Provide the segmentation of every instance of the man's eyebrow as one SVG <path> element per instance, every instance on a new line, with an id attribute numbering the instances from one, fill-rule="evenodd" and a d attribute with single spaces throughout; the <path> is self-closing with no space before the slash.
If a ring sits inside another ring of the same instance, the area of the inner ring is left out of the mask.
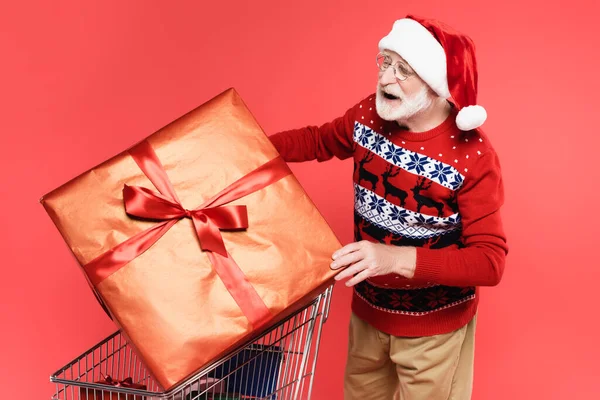
<path id="1" fill-rule="evenodd" d="M 400 63 L 409 68 L 407 69 L 411 69 L 410 68 L 409 64 L 403 59 L 401 58 L 395 61 L 392 60 L 392 61 L 394 64 L 399 62 Z M 384 51 L 382 53 L 391 59 L 392 59 L 391 55 L 388 52 Z"/>

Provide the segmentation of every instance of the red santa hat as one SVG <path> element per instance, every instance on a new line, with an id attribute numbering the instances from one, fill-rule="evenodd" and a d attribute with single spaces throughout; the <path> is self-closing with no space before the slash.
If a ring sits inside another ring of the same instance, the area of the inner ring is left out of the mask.
<path id="1" fill-rule="evenodd" d="M 451 99 L 459 111 L 456 118 L 456 123 L 459 129 L 465 131 L 475 129 L 481 126 L 487 118 L 487 114 L 484 108 L 477 104 L 477 82 L 478 78 L 476 64 L 474 44 L 469 37 L 438 21 L 409 15 L 396 21 L 388 35 L 382 38 L 379 43 L 380 51 L 387 49 L 395 52 L 401 56 L 433 91 L 444 99 Z"/>

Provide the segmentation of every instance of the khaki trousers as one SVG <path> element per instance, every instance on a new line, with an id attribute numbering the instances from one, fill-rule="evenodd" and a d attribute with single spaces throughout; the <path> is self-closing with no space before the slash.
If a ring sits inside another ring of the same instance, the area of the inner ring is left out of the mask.
<path id="1" fill-rule="evenodd" d="M 348 355 L 345 374 L 344 393 L 344 400 L 470 400 L 473 380 L 474 340 L 476 321 L 476 316 L 465 326 L 451 333 L 426 337 L 397 337 L 380 332 L 353 314 L 350 321 Z"/>

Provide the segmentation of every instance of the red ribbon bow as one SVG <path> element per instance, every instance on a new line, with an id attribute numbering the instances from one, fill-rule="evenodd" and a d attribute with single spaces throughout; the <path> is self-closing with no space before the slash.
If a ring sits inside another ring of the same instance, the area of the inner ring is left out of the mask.
<path id="1" fill-rule="evenodd" d="M 103 380 L 97 382 L 97 383 L 110 385 L 116 387 L 120 387 L 140 389 L 146 389 L 146 385 L 140 384 L 134 384 L 132 378 L 128 377 L 123 380 L 115 380 L 109 375 L 108 375 L 103 378 Z"/>
<path id="2" fill-rule="evenodd" d="M 157 220 L 179 220 L 186 217 L 191 218 L 203 250 L 215 252 L 227 258 L 227 252 L 220 231 L 222 229 L 244 229 L 248 228 L 247 206 L 224 206 L 201 208 L 190 210 L 185 210 L 178 200 L 174 201 L 160 194 L 142 187 L 132 187 L 125 184 L 123 194 L 126 212 L 130 215 Z"/>
<path id="3" fill-rule="evenodd" d="M 147 141 L 143 141 L 128 151 L 143 172 L 160 192 L 155 192 L 143 187 L 124 186 L 123 195 L 126 212 L 130 215 L 160 221 L 154 226 L 137 234 L 88 263 L 84 268 L 92 284 L 96 285 L 148 249 L 176 223 L 183 218 L 191 218 L 202 248 L 207 254 L 216 272 L 244 314 L 255 328 L 261 326 L 271 318 L 271 313 L 243 272 L 227 252 L 220 229 L 248 229 L 248 218 L 246 206 L 224 206 L 226 204 L 263 188 L 292 173 L 283 159 L 278 157 L 266 163 L 235 182 L 194 210 L 187 210 L 182 206 L 166 173 L 154 151 Z"/>

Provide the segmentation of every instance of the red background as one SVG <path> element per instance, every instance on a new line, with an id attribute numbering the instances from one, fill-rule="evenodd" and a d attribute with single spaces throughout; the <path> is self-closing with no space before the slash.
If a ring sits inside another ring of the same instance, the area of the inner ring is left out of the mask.
<path id="1" fill-rule="evenodd" d="M 298 2 L 264 1 L 113 1 L 23 1 L 1 5 L 0 22 L 1 29 L 0 98 L 1 127 L 0 168 L 2 277 L 0 281 L 0 377 L 2 398 L 50 398 L 53 387 L 48 381 L 49 374 L 114 330 L 88 288 L 70 253 L 38 201 L 40 196 L 118 152 L 229 87 L 235 86 L 268 134 L 288 128 L 321 123 L 334 118 L 375 88 L 377 41 L 390 30 L 393 20 L 409 13 L 436 17 L 470 34 L 477 44 L 480 79 L 480 101 L 488 110 L 486 129 L 502 159 L 507 198 L 504 216 L 511 249 L 504 278 L 499 287 L 484 289 L 478 322 L 474 399 L 599 399 L 598 261 L 595 253 L 599 198 L 594 187 L 599 177 L 597 117 L 600 106 L 596 39 L 600 33 L 596 19 L 598 8 L 590 2 L 501 1 L 308 1 Z M 327 163 L 294 164 L 292 168 L 342 241 L 351 241 L 352 207 L 351 163 L 334 160 Z M 322 341 L 314 394 L 314 399 L 341 399 L 350 291 L 338 284 Z"/>

